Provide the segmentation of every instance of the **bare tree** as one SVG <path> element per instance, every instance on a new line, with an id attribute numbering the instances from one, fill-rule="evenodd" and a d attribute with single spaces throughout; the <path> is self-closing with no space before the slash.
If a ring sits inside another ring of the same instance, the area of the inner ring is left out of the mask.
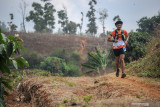
<path id="1" fill-rule="evenodd" d="M 19 10 L 22 17 L 22 27 L 24 32 L 26 32 L 25 24 L 26 14 L 26 10 L 28 5 L 27 4 L 24 0 L 22 0 L 19 4 Z"/>
<path id="2" fill-rule="evenodd" d="M 105 34 L 105 22 L 108 16 L 107 9 L 101 9 L 103 10 L 99 10 L 99 16 L 100 14 L 99 20 L 102 25 L 103 30 L 103 34 Z"/>

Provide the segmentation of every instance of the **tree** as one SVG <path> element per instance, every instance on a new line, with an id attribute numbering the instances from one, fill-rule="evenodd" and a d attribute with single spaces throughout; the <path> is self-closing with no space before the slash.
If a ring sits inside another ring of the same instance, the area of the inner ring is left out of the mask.
<path id="1" fill-rule="evenodd" d="M 9 29 L 6 25 L 5 23 L 0 21 L 0 28 L 2 31 L 3 32 L 8 32 L 9 30 Z"/>
<path id="2" fill-rule="evenodd" d="M 13 25 L 13 21 L 14 17 L 13 13 L 8 14 L 10 15 L 10 17 L 11 21 L 9 22 L 8 23 L 10 27 L 10 30 L 11 32 L 16 31 L 17 27 L 14 23 Z"/>
<path id="3" fill-rule="evenodd" d="M 63 8 L 65 9 L 58 11 L 58 19 L 59 17 L 58 23 L 61 24 L 62 29 L 65 34 L 76 34 L 78 25 L 74 22 L 73 21 L 69 21 L 68 19 L 67 12 L 67 10 L 65 6 Z"/>
<path id="4" fill-rule="evenodd" d="M 83 23 L 83 19 L 84 15 L 82 11 L 81 13 L 82 17 L 81 20 L 81 24 L 77 24 L 77 28 L 78 26 L 80 30 L 80 35 L 82 35 L 82 31 Z"/>
<path id="5" fill-rule="evenodd" d="M 114 17 L 113 20 L 114 21 L 121 21 L 121 19 L 119 15 L 118 15 Z"/>
<path id="6" fill-rule="evenodd" d="M 55 28 L 54 24 L 55 26 L 55 21 L 54 23 L 55 19 L 54 14 L 56 11 L 54 8 L 54 4 L 53 6 L 49 1 L 50 0 L 42 0 L 40 1 L 44 2 L 44 6 L 43 7 L 40 3 L 34 2 L 33 1 L 32 7 L 35 9 L 30 11 L 30 15 L 27 17 L 26 18 L 27 21 L 31 21 L 31 20 L 33 21 L 35 25 L 34 26 L 34 30 L 35 28 L 36 32 L 46 32 L 50 33 L 53 31 L 51 30 Z"/>
<path id="7" fill-rule="evenodd" d="M 88 5 L 90 5 L 90 9 L 87 14 L 86 17 L 88 17 L 89 24 L 87 24 L 88 30 L 86 30 L 86 33 L 90 33 L 91 35 L 95 35 L 97 32 L 96 19 L 95 15 L 96 9 L 95 11 L 94 5 L 98 4 L 97 3 L 97 1 L 95 0 L 91 0 Z"/>
<path id="8" fill-rule="evenodd" d="M 9 65 L 13 65 L 17 70 L 18 68 L 19 67 L 24 68 L 25 66 L 29 66 L 28 62 L 22 57 L 14 57 L 14 55 L 19 54 L 20 50 L 24 50 L 24 49 L 21 44 L 20 42 L 24 41 L 18 37 L 13 36 L 9 36 L 7 37 L 2 33 L 1 32 L 1 28 L 0 30 L 0 76 L 1 74 L 0 79 L 0 107 L 6 107 L 6 105 L 4 101 L 4 96 L 8 95 L 7 91 L 5 90 L 7 89 L 11 90 L 12 88 L 10 84 L 11 80 L 7 77 L 7 73 L 9 75 L 11 72 L 9 66 Z"/>
<path id="9" fill-rule="evenodd" d="M 24 0 L 22 0 L 20 4 L 19 5 L 20 14 L 22 18 L 22 24 L 21 22 L 22 30 L 22 31 L 26 32 L 25 23 L 26 14 L 27 4 Z"/>
<path id="10" fill-rule="evenodd" d="M 108 15 L 107 11 L 108 10 L 104 9 L 99 11 L 99 16 L 100 14 L 99 20 L 102 25 L 103 30 L 103 34 L 105 34 L 105 20 L 107 19 Z"/>
<path id="11" fill-rule="evenodd" d="M 77 30 L 77 24 L 75 22 L 71 21 L 67 24 L 67 26 L 66 27 L 68 31 L 69 34 L 76 34 Z"/>
<path id="12" fill-rule="evenodd" d="M 68 20 L 67 12 L 64 8 L 64 10 L 61 10 L 57 12 L 58 14 L 58 19 L 59 17 L 58 23 L 61 24 L 61 25 L 63 32 L 67 34 L 68 32 L 67 28 Z"/>
<path id="13" fill-rule="evenodd" d="M 137 20 L 137 23 L 139 27 L 137 30 L 137 31 L 142 32 L 149 32 L 150 33 L 154 31 L 154 30 L 158 25 L 159 23 L 160 25 L 160 13 L 157 13 L 159 14 L 150 18 L 146 17 L 142 17 L 138 22 Z"/>

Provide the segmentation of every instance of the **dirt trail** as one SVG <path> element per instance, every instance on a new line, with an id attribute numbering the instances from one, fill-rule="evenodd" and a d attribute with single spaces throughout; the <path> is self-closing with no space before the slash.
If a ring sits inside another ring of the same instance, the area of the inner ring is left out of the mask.
<path id="1" fill-rule="evenodd" d="M 122 78 L 118 77 L 118 78 L 114 76 L 113 75 L 115 74 L 111 74 L 109 77 L 112 79 L 116 79 L 114 80 L 119 81 L 123 83 L 131 85 L 133 87 L 138 90 L 141 90 L 146 93 L 150 96 L 154 97 L 160 100 L 160 84 L 158 83 L 155 84 L 148 81 L 151 81 L 149 80 L 145 82 L 140 78 L 136 77 L 133 77 L 129 76 L 125 78 Z"/>
<path id="2" fill-rule="evenodd" d="M 152 79 L 142 78 L 130 76 L 127 75 L 127 77 L 123 79 L 119 77 L 117 78 L 114 73 L 110 73 L 102 76 L 92 77 L 83 76 L 81 77 L 38 77 L 30 78 L 22 82 L 22 94 L 24 98 L 29 94 L 31 101 L 29 101 L 29 104 L 31 104 L 36 107 L 42 105 L 45 107 L 60 107 L 56 104 L 61 104 L 64 106 L 70 106 L 74 105 L 80 107 L 84 105 L 85 105 L 84 96 L 94 95 L 93 96 L 93 98 L 90 103 L 89 107 L 123 107 L 121 106 L 127 107 L 129 102 L 154 102 L 160 101 L 160 82 L 156 82 Z M 13 102 L 11 98 L 10 101 L 8 100 L 9 107 L 19 107 L 23 105 L 27 103 L 19 102 Z M 67 103 L 64 103 L 64 99 L 68 98 Z M 37 103 L 41 101 L 41 104 Z"/>

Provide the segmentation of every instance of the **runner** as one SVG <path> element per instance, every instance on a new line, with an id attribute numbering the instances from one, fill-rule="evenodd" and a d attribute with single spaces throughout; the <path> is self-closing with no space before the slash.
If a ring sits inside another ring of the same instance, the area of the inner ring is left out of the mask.
<path id="1" fill-rule="evenodd" d="M 121 21 L 117 21 L 115 24 L 115 25 L 117 28 L 115 31 L 111 32 L 111 33 L 108 37 L 108 41 L 111 42 L 113 42 L 113 50 L 116 60 L 116 65 L 117 69 L 116 76 L 119 77 L 119 72 L 120 70 L 119 65 L 121 61 L 122 69 L 122 74 L 121 78 L 125 78 L 126 76 L 125 71 L 124 73 L 125 67 L 125 62 L 124 60 L 125 56 L 126 46 L 128 42 L 129 38 L 129 36 L 126 30 L 122 30 L 121 27 L 122 29 L 123 22 Z M 126 36 L 126 41 L 124 36 L 124 35 Z"/>

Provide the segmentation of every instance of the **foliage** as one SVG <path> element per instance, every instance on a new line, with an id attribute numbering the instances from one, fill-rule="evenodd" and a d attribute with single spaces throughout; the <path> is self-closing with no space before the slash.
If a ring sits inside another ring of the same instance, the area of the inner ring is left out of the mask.
<path id="1" fill-rule="evenodd" d="M 151 35 L 147 34 L 149 33 L 143 32 L 145 33 L 139 32 L 131 32 L 130 34 L 129 32 L 130 38 L 126 48 L 127 50 L 125 60 L 128 62 L 136 60 L 142 57 L 146 54 L 146 47 L 147 49 L 146 44 L 147 42 L 151 41 Z"/>
<path id="2" fill-rule="evenodd" d="M 64 9 L 65 10 L 61 10 L 57 12 L 58 14 L 58 19 L 59 17 L 58 23 L 61 24 L 62 29 L 63 27 L 63 32 L 66 33 L 68 33 L 67 27 L 68 21 L 67 11 Z"/>
<path id="3" fill-rule="evenodd" d="M 99 16 L 100 14 L 99 20 L 102 25 L 103 30 L 103 34 L 105 34 L 105 20 L 107 19 L 108 15 L 107 11 L 108 10 L 104 9 L 99 11 Z"/>
<path id="4" fill-rule="evenodd" d="M 13 22 L 14 17 L 13 13 L 10 13 L 10 17 L 11 21 L 9 22 L 8 23 L 10 27 L 11 32 L 16 31 L 17 27 Z"/>
<path id="5" fill-rule="evenodd" d="M 92 69 L 91 71 L 87 72 L 88 73 L 95 72 L 95 71 L 99 73 L 100 70 L 102 69 L 104 72 L 106 68 L 108 63 L 107 62 L 107 57 L 105 52 L 105 48 L 102 53 L 95 47 L 96 53 L 90 52 L 88 53 L 88 57 L 89 57 L 87 62 L 83 64 L 82 65 L 82 66 Z"/>
<path id="6" fill-rule="evenodd" d="M 9 30 L 9 29 L 6 25 L 5 23 L 0 21 L 0 28 L 2 31 L 3 32 L 8 32 Z"/>
<path id="7" fill-rule="evenodd" d="M 82 35 L 82 31 L 83 23 L 83 19 L 84 15 L 82 11 L 81 13 L 82 17 L 81 20 L 81 24 L 77 24 L 77 28 L 78 26 L 80 30 L 80 35 Z"/>
<path id="8" fill-rule="evenodd" d="M 90 101 L 91 101 L 93 97 L 92 93 L 91 95 L 85 96 L 84 95 L 84 100 L 88 105 Z"/>
<path id="9" fill-rule="evenodd" d="M 76 23 L 72 21 L 70 21 L 68 20 L 67 11 L 65 8 L 64 10 L 62 10 L 58 11 L 58 19 L 59 17 L 58 23 L 61 24 L 62 29 L 63 27 L 63 32 L 67 34 L 76 34 L 77 30 L 77 26 L 78 27 Z"/>
<path id="10" fill-rule="evenodd" d="M 149 33 L 153 32 L 156 27 L 160 24 L 160 12 L 159 14 L 150 18 L 146 17 L 141 18 L 139 21 L 137 21 L 139 28 L 138 27 L 137 31 L 142 32 L 149 32 Z"/>
<path id="11" fill-rule="evenodd" d="M 54 30 L 55 21 L 54 23 L 55 19 L 54 14 L 56 11 L 54 8 L 54 4 L 53 6 L 48 0 L 41 0 L 44 4 L 44 5 L 43 7 L 40 3 L 34 2 L 33 1 L 32 7 L 35 9 L 30 11 L 30 15 L 27 17 L 26 18 L 27 21 L 31 21 L 31 20 L 33 21 L 35 25 L 34 26 L 34 30 L 35 28 L 36 32 L 46 32 L 51 33 L 52 31 L 53 28 Z"/>
<path id="12" fill-rule="evenodd" d="M 81 76 L 81 74 L 79 66 L 78 66 L 75 64 L 68 64 L 69 70 L 68 69 L 68 74 L 66 75 L 74 77 L 77 76 Z"/>
<path id="13" fill-rule="evenodd" d="M 147 44 L 146 47 L 148 48 L 147 53 L 148 54 L 144 57 L 132 62 L 127 65 L 127 70 L 129 71 L 128 74 L 135 75 L 137 75 L 141 77 L 145 77 L 160 78 L 160 41 L 159 37 L 158 39 L 156 38 L 152 38 L 152 41 Z"/>
<path id="14" fill-rule="evenodd" d="M 114 17 L 113 20 L 114 21 L 121 21 L 121 19 L 119 15 L 118 15 Z"/>
<path id="15" fill-rule="evenodd" d="M 97 1 L 95 0 L 90 0 L 88 5 L 90 6 L 90 9 L 87 13 L 86 17 L 88 17 L 89 24 L 87 24 L 88 30 L 87 29 L 86 33 L 90 33 L 91 35 L 95 35 L 97 32 L 96 19 L 95 15 L 96 9 L 95 11 L 94 5 L 98 4 L 97 3 Z"/>
<path id="16" fill-rule="evenodd" d="M 61 73 L 65 75 L 67 75 L 69 68 L 64 60 L 60 58 L 54 57 L 47 57 L 46 60 L 45 58 L 43 62 L 41 62 L 40 68 L 51 72 L 52 73 L 57 73 L 61 74 Z"/>
<path id="17" fill-rule="evenodd" d="M 75 22 L 71 21 L 67 24 L 67 29 L 69 34 L 76 34 L 77 30 L 77 24 Z"/>
<path id="18" fill-rule="evenodd" d="M 29 66 L 28 62 L 22 57 L 15 58 L 13 57 L 15 54 L 19 54 L 21 49 L 23 49 L 24 51 L 24 49 L 20 43 L 20 41 L 21 41 L 23 40 L 18 37 L 10 36 L 8 36 L 8 39 L 2 32 L 1 34 L 1 29 L 0 32 L 0 73 L 2 76 L 0 78 L 0 104 L 4 106 L 6 106 L 4 102 L 4 95 L 8 95 L 8 94 L 5 89 L 6 88 L 11 90 L 12 87 L 10 85 L 11 80 L 5 77 L 3 77 L 3 74 L 10 74 L 11 72 L 8 66 L 9 65 L 13 65 L 17 70 L 18 68 L 19 67 L 24 68 L 25 66 Z"/>
<path id="19" fill-rule="evenodd" d="M 40 62 L 43 61 L 43 57 L 39 56 L 36 52 L 31 50 L 27 50 L 27 51 L 22 54 L 22 55 L 28 62 L 30 66 L 29 68 L 40 68 Z"/>

